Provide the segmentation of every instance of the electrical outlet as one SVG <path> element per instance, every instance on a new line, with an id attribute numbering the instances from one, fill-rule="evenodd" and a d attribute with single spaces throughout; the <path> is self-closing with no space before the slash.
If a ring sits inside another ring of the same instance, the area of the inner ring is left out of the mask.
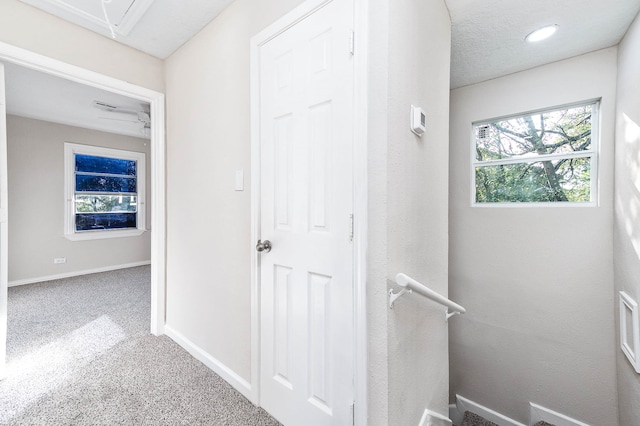
<path id="1" fill-rule="evenodd" d="M 54 258 L 53 263 L 56 264 L 62 264 L 66 263 L 66 258 L 64 257 L 60 257 L 62 258 Z"/>

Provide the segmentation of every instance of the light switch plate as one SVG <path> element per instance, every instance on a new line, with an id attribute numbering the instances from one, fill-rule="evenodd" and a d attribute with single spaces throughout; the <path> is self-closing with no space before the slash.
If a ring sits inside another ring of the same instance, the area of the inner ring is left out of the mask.
<path id="1" fill-rule="evenodd" d="M 244 189 L 244 175 L 243 170 L 237 170 L 235 176 L 235 190 L 238 191 L 243 191 Z"/>
<path id="2" fill-rule="evenodd" d="M 415 134 L 421 137 L 425 133 L 426 129 L 426 118 L 424 110 L 422 108 L 411 105 L 411 131 Z"/>

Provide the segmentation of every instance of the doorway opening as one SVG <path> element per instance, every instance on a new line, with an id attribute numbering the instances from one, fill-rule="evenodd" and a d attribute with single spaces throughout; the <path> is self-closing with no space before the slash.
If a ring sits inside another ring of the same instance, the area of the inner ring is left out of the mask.
<path id="1" fill-rule="evenodd" d="M 150 330 L 153 335 L 161 335 L 164 331 L 165 309 L 165 206 L 165 173 L 164 94 L 93 72 L 2 43 L 0 43 L 0 61 L 34 70 L 69 81 L 117 95 L 127 97 L 143 105 L 148 105 L 148 114 L 151 119 L 148 125 L 150 158 L 148 162 L 150 187 L 150 206 L 151 218 L 147 222 L 147 230 L 150 234 L 151 286 L 151 307 Z M 4 279 L 0 280 L 0 319 L 1 340 L 4 348 L 0 354 L 0 370 L 4 375 L 6 364 L 6 309 L 8 276 L 6 268 L 1 273 Z M 7 236 L 4 232 L 0 237 L 3 241 L 0 247 L 6 247 Z M 6 160 L 0 166 L 7 170 Z"/>

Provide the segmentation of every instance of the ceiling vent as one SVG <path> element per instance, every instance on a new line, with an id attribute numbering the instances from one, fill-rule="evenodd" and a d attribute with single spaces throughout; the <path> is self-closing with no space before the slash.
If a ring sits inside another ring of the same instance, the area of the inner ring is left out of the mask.
<path id="1" fill-rule="evenodd" d="M 143 16 L 154 0 L 20 0 L 24 2 L 61 18 L 95 31 L 105 34 L 112 30 L 117 35 L 126 36 Z"/>

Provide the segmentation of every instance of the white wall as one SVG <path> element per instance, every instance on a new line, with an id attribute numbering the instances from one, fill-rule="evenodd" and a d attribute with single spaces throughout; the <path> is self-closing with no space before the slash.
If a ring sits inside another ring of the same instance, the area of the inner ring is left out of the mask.
<path id="1" fill-rule="evenodd" d="M 389 106 L 389 8 L 390 0 L 376 2 L 376 7 L 369 7 L 368 61 L 367 92 L 368 96 L 367 175 L 368 184 L 367 195 L 368 205 L 367 216 L 367 299 L 368 383 L 368 423 L 372 426 L 387 425 L 389 416 L 388 334 L 387 327 L 388 320 L 387 267 L 388 236 L 387 231 L 387 160 L 389 124 L 387 115 Z"/>
<path id="2" fill-rule="evenodd" d="M 468 313 L 452 320 L 450 337 L 451 397 L 457 393 L 524 423 L 528 422 L 528 402 L 532 401 L 590 424 L 617 425 L 612 253 L 614 128 L 617 49 L 604 50 L 451 91 L 450 208 L 450 296 L 467 308 Z M 600 97 L 602 96 L 598 207 L 532 208 L 470 208 L 470 154 L 471 122 Z"/>
<path id="3" fill-rule="evenodd" d="M 70 241 L 64 237 L 64 142 L 70 142 L 146 153 L 147 163 L 149 159 L 149 145 L 147 140 L 57 124 L 9 115 L 7 119 L 9 204 L 9 282 L 35 280 L 39 278 L 148 261 L 150 257 L 150 232 L 145 232 L 142 236 L 85 241 Z M 147 206 L 149 206 L 150 182 L 149 166 L 147 169 Z M 53 258 L 66 257 L 66 264 L 53 264 Z"/>
<path id="4" fill-rule="evenodd" d="M 380 2 L 370 8 L 369 117 L 369 244 L 368 253 L 369 425 L 416 424 L 427 404 L 445 413 L 447 401 L 446 332 L 442 309 L 424 310 L 423 302 L 402 301 L 388 323 L 387 281 L 400 269 L 432 283 L 435 289 L 447 294 L 447 155 L 450 22 L 444 2 Z M 264 3 L 256 0 L 239 0 L 166 61 L 168 116 L 168 211 L 167 324 L 246 380 L 250 380 L 250 251 L 255 243 L 250 238 L 250 135 L 247 123 L 249 107 L 249 38 L 299 3 L 295 0 Z M 411 102 L 423 105 L 431 122 L 429 135 L 420 140 L 408 131 L 408 115 Z M 234 192 L 234 176 L 237 169 L 245 169 L 245 192 Z M 435 352 L 422 337 L 434 332 L 441 346 Z M 429 53 L 418 60 L 410 49 L 420 43 Z M 420 365 L 420 375 L 406 368 L 403 361 Z M 390 383 L 386 370 L 390 369 L 397 375 Z M 387 347 L 388 327 L 394 334 Z M 424 182 L 440 182 L 437 186 L 426 186 Z M 190 208 L 197 199 L 198 210 Z M 387 351 L 394 355 L 389 361 Z"/>
<path id="5" fill-rule="evenodd" d="M 618 57 L 618 81 L 616 121 L 615 200 L 614 251 L 615 293 L 614 293 L 616 320 L 618 305 L 617 300 L 619 291 L 624 291 L 640 303 L 640 79 L 640 57 L 637 53 L 640 49 L 640 18 L 636 19 L 619 46 Z M 624 426 L 636 425 L 640 416 L 640 374 L 636 373 L 619 348 L 619 339 L 616 334 L 618 373 L 619 425 Z"/>
<path id="6" fill-rule="evenodd" d="M 160 92 L 164 92 L 163 61 L 78 26 L 67 22 L 17 0 L 1 0 L 0 5 L 0 41 L 71 64 L 81 67 Z"/>
<path id="7" fill-rule="evenodd" d="M 262 1 L 258 0 L 238 0 L 166 61 L 167 108 L 167 324 L 245 380 L 250 382 L 250 296 L 251 250 L 255 242 L 250 241 L 250 89 L 249 84 L 250 38 L 298 4 L 299 0 Z M 245 191 L 234 191 L 235 170 L 245 170 Z"/>
<path id="8" fill-rule="evenodd" d="M 55 17 L 17 0 L 1 0 L 0 5 L 0 42 L 17 47 L 96 72 L 160 92 L 164 92 L 164 76 L 163 61 Z M 28 273 L 14 273 L 21 270 L 15 266 L 10 271 L 10 281 L 28 276 L 47 274 L 52 272 L 45 268 L 39 268 Z M 72 266 L 68 264 L 64 266 L 56 265 L 55 273 Z M 131 258 L 128 253 L 126 257 Z"/>
<path id="9" fill-rule="evenodd" d="M 444 1 L 395 0 L 389 2 L 387 146 L 386 153 L 386 230 L 387 235 L 386 278 L 392 281 L 397 273 L 404 272 L 446 296 L 448 292 L 448 181 L 449 134 L 450 18 Z M 386 305 L 369 307 L 374 310 L 384 309 L 388 316 L 388 337 L 389 425 L 417 425 L 425 408 L 447 415 L 449 377 L 448 366 L 448 328 L 444 318 L 445 308 L 415 295 L 410 295 L 398 300 L 391 312 Z M 427 132 L 420 139 L 408 129 L 411 104 L 424 108 L 427 119 Z M 370 281 L 368 285 L 386 288 L 385 281 Z M 371 188 L 372 196 L 379 190 Z"/>

